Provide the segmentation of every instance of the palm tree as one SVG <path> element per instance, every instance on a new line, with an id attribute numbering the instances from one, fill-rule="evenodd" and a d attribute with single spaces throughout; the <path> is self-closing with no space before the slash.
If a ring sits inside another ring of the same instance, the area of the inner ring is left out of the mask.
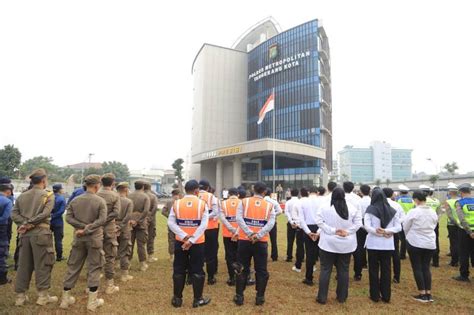
<path id="1" fill-rule="evenodd" d="M 429 179 L 429 180 L 433 186 L 434 187 L 436 183 L 439 179 L 439 176 L 437 175 L 432 175 Z"/>
<path id="2" fill-rule="evenodd" d="M 456 162 L 451 162 L 453 163 L 449 163 L 445 164 L 444 169 L 451 175 L 451 179 L 455 174 L 456 172 L 459 168 Z"/>

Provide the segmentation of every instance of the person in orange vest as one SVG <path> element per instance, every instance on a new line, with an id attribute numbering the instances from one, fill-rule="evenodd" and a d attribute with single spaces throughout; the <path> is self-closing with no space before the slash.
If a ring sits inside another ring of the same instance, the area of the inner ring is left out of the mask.
<path id="1" fill-rule="evenodd" d="M 228 198 L 222 202 L 219 214 L 219 218 L 223 225 L 223 231 L 222 229 L 224 247 L 225 249 L 225 258 L 227 266 L 229 278 L 227 282 L 229 286 L 235 286 L 235 274 L 233 264 L 237 261 L 238 235 L 239 230 L 236 218 L 237 209 L 241 203 L 238 197 L 239 193 L 235 187 L 228 190 Z"/>
<path id="2" fill-rule="evenodd" d="M 265 301 L 265 292 L 269 276 L 267 269 L 268 247 L 269 232 L 273 227 L 275 223 L 275 212 L 272 204 L 265 200 L 263 196 L 267 188 L 265 184 L 261 182 L 257 182 L 254 186 L 254 196 L 243 200 L 237 211 L 236 220 L 239 227 L 238 254 L 238 262 L 234 264 L 236 276 L 236 294 L 234 298 L 234 303 L 239 306 L 244 304 L 244 293 L 246 286 L 247 278 L 250 271 L 250 262 L 253 257 L 256 274 L 256 305 L 263 305 Z"/>
<path id="3" fill-rule="evenodd" d="M 208 305 L 211 299 L 202 297 L 205 279 L 205 274 L 203 270 L 204 263 L 205 231 L 207 227 L 209 215 L 206 203 L 202 200 L 198 198 L 199 192 L 199 183 L 195 180 L 190 180 L 185 185 L 185 189 L 186 195 L 181 199 L 175 201 L 170 211 L 168 219 L 168 227 L 176 236 L 173 267 L 173 280 L 174 292 L 171 304 L 177 308 L 181 307 L 183 302 L 183 291 L 185 284 L 187 271 L 191 272 L 194 296 L 193 303 L 193 308 Z"/>
<path id="4" fill-rule="evenodd" d="M 199 183 L 199 198 L 206 203 L 209 213 L 209 222 L 205 234 L 206 241 L 205 244 L 205 254 L 206 270 L 208 278 L 208 285 L 214 285 L 216 281 L 215 275 L 217 271 L 218 247 L 219 246 L 218 239 L 219 232 L 218 209 L 218 200 L 210 191 L 211 187 L 209 181 L 202 179 Z"/>

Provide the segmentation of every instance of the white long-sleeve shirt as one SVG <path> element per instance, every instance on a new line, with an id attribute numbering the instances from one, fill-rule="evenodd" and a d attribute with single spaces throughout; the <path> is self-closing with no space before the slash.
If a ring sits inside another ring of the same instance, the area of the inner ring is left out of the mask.
<path id="1" fill-rule="evenodd" d="M 317 212 L 316 219 L 316 223 L 320 229 L 318 232 L 320 235 L 319 244 L 319 248 L 328 252 L 344 254 L 354 252 L 357 247 L 356 231 L 362 226 L 362 218 L 359 209 L 355 208 L 352 204 L 347 203 L 349 214 L 348 220 L 344 220 L 338 215 L 334 206 L 326 204 Z M 344 237 L 336 235 L 336 232 L 339 228 L 348 232 L 348 236 Z"/>
<path id="2" fill-rule="evenodd" d="M 364 217 L 364 225 L 365 229 L 368 233 L 365 245 L 366 248 L 372 250 L 395 250 L 393 235 L 391 237 L 387 238 L 377 233 L 376 230 L 381 227 L 380 219 L 373 215 L 368 213 L 366 213 Z M 396 213 L 395 215 L 385 229 L 385 231 L 394 234 L 400 232 L 402 228 Z"/>
<path id="3" fill-rule="evenodd" d="M 206 204 L 205 210 L 201 219 L 201 222 L 199 226 L 196 230 L 194 234 L 189 238 L 189 241 L 194 244 L 196 240 L 200 238 L 204 233 L 207 227 L 209 218 L 209 212 Z M 180 239 L 183 239 L 189 235 L 181 229 L 177 223 L 176 215 L 174 211 L 173 207 L 172 207 L 169 214 L 168 221 L 168 226 L 172 232 L 176 234 Z M 195 198 L 198 199 L 198 197 L 193 195 L 186 195 L 185 197 Z"/>
<path id="4" fill-rule="evenodd" d="M 241 202 L 238 207 L 237 211 L 236 220 L 240 229 L 249 237 L 253 234 L 252 230 L 248 227 L 244 220 L 244 202 Z M 273 208 L 273 206 L 271 209 L 270 216 L 267 222 L 263 228 L 257 233 L 257 238 L 260 239 L 268 233 L 270 232 L 270 231 L 273 227 L 275 223 L 275 212 Z M 254 196 L 258 198 L 263 198 L 262 196 L 256 195 Z"/>
<path id="5" fill-rule="evenodd" d="M 387 198 L 389 205 L 397 211 L 396 217 L 397 217 L 400 224 L 402 224 L 405 217 L 405 213 L 401 205 L 398 203 L 389 198 Z"/>
<path id="6" fill-rule="evenodd" d="M 362 217 L 366 216 L 365 215 L 366 209 L 367 211 L 368 206 L 370 206 L 371 202 L 371 198 L 368 196 L 364 196 L 360 199 L 359 208 L 361 212 Z"/>
<path id="7" fill-rule="evenodd" d="M 346 201 L 349 205 L 349 203 L 357 209 L 360 210 L 360 204 L 362 199 L 357 195 L 355 193 L 351 192 L 352 193 L 346 193 L 345 196 Z"/>
<path id="8" fill-rule="evenodd" d="M 209 215 L 209 219 L 217 220 L 217 219 L 219 215 L 219 211 L 218 198 L 217 198 L 212 194 L 210 194 L 211 201 L 210 202 L 210 210 L 208 206 Z M 201 189 L 200 193 L 207 193 L 206 191 L 202 190 Z"/>
<path id="9" fill-rule="evenodd" d="M 277 216 L 283 213 L 283 211 L 278 201 L 277 201 L 273 199 L 269 196 L 265 196 L 264 199 L 265 200 L 271 203 L 272 203 L 275 213 L 276 217 Z"/>
<path id="10" fill-rule="evenodd" d="M 302 198 L 301 203 L 300 228 L 307 234 L 311 233 L 311 231 L 308 227 L 308 225 L 316 225 L 316 217 L 317 213 L 325 201 L 324 198 L 316 195 L 311 195 L 307 198 Z"/>
<path id="11" fill-rule="evenodd" d="M 434 250 L 436 247 L 436 238 L 435 229 L 438 223 L 438 215 L 430 207 L 425 205 L 426 206 L 419 206 L 409 211 L 404 220 L 403 227 L 408 243 L 415 247 Z"/>
<path id="12" fill-rule="evenodd" d="M 293 197 L 285 203 L 285 213 L 287 217 L 288 222 L 295 225 L 299 226 L 299 215 L 301 208 L 301 203 L 298 197 Z"/>

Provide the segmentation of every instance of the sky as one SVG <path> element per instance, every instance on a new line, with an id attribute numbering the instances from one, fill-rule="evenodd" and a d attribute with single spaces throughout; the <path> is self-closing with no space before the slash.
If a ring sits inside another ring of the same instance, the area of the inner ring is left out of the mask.
<path id="1" fill-rule="evenodd" d="M 0 145 L 13 144 L 21 150 L 24 160 L 39 155 L 50 156 L 60 166 L 86 161 L 89 153 L 94 153 L 92 161 L 117 160 L 128 164 L 131 169 L 158 167 L 169 168 L 176 158 L 185 157 L 190 151 L 193 80 L 190 67 L 203 42 L 229 47 L 248 28 L 267 16 L 273 16 L 284 30 L 316 18 L 321 21 L 327 32 L 331 50 L 334 148 L 336 152 L 346 145 L 367 146 L 374 140 L 388 141 L 395 147 L 413 149 L 413 171 L 433 173 L 447 162 L 457 161 L 461 172 L 474 171 L 474 161 L 470 155 L 474 98 L 472 76 L 474 72 L 473 5 L 468 1 L 246 1 L 70 1 L 0 1 L 0 126 Z"/>

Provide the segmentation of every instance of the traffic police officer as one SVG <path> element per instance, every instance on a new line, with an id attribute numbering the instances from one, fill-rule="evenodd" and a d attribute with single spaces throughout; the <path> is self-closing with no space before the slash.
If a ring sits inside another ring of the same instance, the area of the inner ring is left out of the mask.
<path id="1" fill-rule="evenodd" d="M 456 212 L 456 203 L 458 200 L 458 187 L 453 183 L 449 183 L 447 189 L 448 187 L 448 199 L 445 201 L 444 206 L 448 219 L 447 222 L 448 236 L 450 243 L 450 250 L 451 260 L 450 265 L 454 267 L 458 266 L 459 260 L 458 241 L 458 237 L 460 224 L 459 219 Z"/>
<path id="2" fill-rule="evenodd" d="M 151 191 L 151 185 L 149 182 L 145 182 L 145 192 L 150 199 L 150 207 L 148 219 L 148 233 L 147 246 L 148 262 L 155 262 L 159 260 L 154 256 L 154 243 L 156 236 L 156 215 L 158 204 L 158 199 L 156 195 Z"/>
<path id="3" fill-rule="evenodd" d="M 216 197 L 210 192 L 210 184 L 207 180 L 203 179 L 199 182 L 200 189 L 199 198 L 206 203 L 209 213 L 209 222 L 205 234 L 205 254 L 206 268 L 208 279 L 208 284 L 213 286 L 216 282 L 215 275 L 217 271 L 218 247 L 219 246 L 218 239 L 219 230 L 218 211 L 218 201 Z"/>
<path id="4" fill-rule="evenodd" d="M 17 231 L 20 236 L 19 263 L 15 287 L 15 291 L 17 294 L 15 305 L 22 306 L 28 300 L 25 293 L 28 289 L 33 271 L 35 272 L 35 282 L 39 296 L 36 303 L 43 306 L 48 303 L 57 302 L 58 298 L 55 296 L 49 296 L 48 291 L 50 287 L 51 277 L 51 272 L 55 261 L 52 237 L 50 227 L 50 220 L 51 212 L 54 206 L 54 194 L 46 190 L 47 184 L 47 175 L 44 169 L 36 169 L 29 177 L 33 186 L 33 188 L 21 194 L 15 203 L 12 213 L 12 219 L 19 226 Z"/>
<path id="5" fill-rule="evenodd" d="M 55 245 L 56 257 L 56 261 L 61 261 L 66 259 L 63 256 L 63 249 L 62 242 L 64 235 L 64 225 L 63 216 L 66 206 L 66 201 L 62 193 L 63 188 L 61 184 L 56 184 L 52 186 L 55 198 L 55 202 L 54 207 L 51 213 L 51 230 L 53 233 Z"/>
<path id="6" fill-rule="evenodd" d="M 223 233 L 223 240 L 225 251 L 225 257 L 229 278 L 227 282 L 228 286 L 235 286 L 235 274 L 233 265 L 237 260 L 238 231 L 239 231 L 238 225 L 236 221 L 236 217 L 237 209 L 241 203 L 238 197 L 238 191 L 235 187 L 228 190 L 228 199 L 222 201 L 219 216 L 223 226 L 222 235 Z"/>
<path id="7" fill-rule="evenodd" d="M 474 199 L 471 194 L 472 187 L 471 184 L 463 184 L 459 186 L 459 191 L 462 197 L 456 203 L 456 210 L 461 227 L 459 231 L 459 253 L 460 271 L 460 275 L 454 278 L 455 280 L 463 282 L 469 282 L 469 260 L 474 251 Z"/>
<path id="8" fill-rule="evenodd" d="M 168 227 L 175 233 L 176 237 L 173 267 L 173 278 L 174 294 L 172 300 L 172 305 L 177 308 L 182 306 L 182 294 L 185 284 L 186 273 L 190 272 L 192 276 L 192 281 L 194 297 L 193 302 L 193 308 L 206 305 L 210 302 L 210 298 L 204 298 L 202 294 L 205 280 L 205 275 L 203 270 L 204 260 L 205 232 L 208 222 L 209 215 L 205 201 L 197 197 L 199 194 L 199 186 L 198 182 L 194 180 L 190 180 L 185 185 L 185 189 L 186 195 L 181 199 L 175 201 L 170 211 L 168 222 Z"/>
<path id="9" fill-rule="evenodd" d="M 114 268 L 115 264 L 115 259 L 117 255 L 118 242 L 117 241 L 117 233 L 118 229 L 115 223 L 115 220 L 118 216 L 121 207 L 120 204 L 120 197 L 113 189 L 115 182 L 115 175 L 111 173 L 108 173 L 103 175 L 101 179 L 102 185 L 102 189 L 96 194 L 105 200 L 107 207 L 107 217 L 104 226 L 104 232 L 103 249 L 105 253 L 105 261 L 104 270 L 106 281 L 106 294 L 112 294 L 119 291 L 119 287 L 114 285 L 114 278 L 115 272 Z"/>
<path id="10" fill-rule="evenodd" d="M 120 196 L 120 203 L 121 207 L 116 221 L 117 226 L 119 230 L 117 240 L 119 244 L 118 249 L 118 259 L 120 260 L 121 278 L 121 282 L 126 282 L 130 280 L 133 280 L 133 276 L 129 276 L 129 269 L 130 265 L 129 258 L 131 246 L 131 226 L 136 224 L 136 222 L 130 220 L 133 210 L 133 202 L 127 197 L 129 192 L 129 184 L 126 182 L 120 182 L 116 188 Z"/>
<path id="11" fill-rule="evenodd" d="M 67 265 L 67 269 L 63 285 L 64 289 L 61 300 L 60 308 L 66 309 L 71 305 L 75 303 L 75 298 L 70 295 L 70 291 L 75 285 L 79 277 L 85 262 L 87 259 L 87 285 L 89 294 L 88 299 L 87 309 L 93 311 L 104 304 L 104 300 L 97 297 L 101 270 L 105 260 L 103 248 L 103 227 L 107 218 L 107 206 L 105 200 L 97 195 L 100 187 L 101 179 L 99 175 L 89 175 L 85 178 L 86 192 L 75 198 L 67 207 L 66 220 L 74 229 L 74 233 L 72 245 Z"/>
<path id="12" fill-rule="evenodd" d="M 398 186 L 400 194 L 397 199 L 398 205 L 399 203 L 405 213 L 406 216 L 411 209 L 415 208 L 415 204 L 412 198 L 409 194 L 410 189 L 406 186 L 402 184 Z M 406 240 L 404 231 L 403 230 L 399 232 L 400 248 L 400 259 L 402 260 L 406 259 Z"/>
<path id="13" fill-rule="evenodd" d="M 418 188 L 428 195 L 427 196 L 426 205 L 430 207 L 433 211 L 435 211 L 438 216 L 442 213 L 440 213 L 440 208 L 441 204 L 439 200 L 433 196 L 434 194 L 434 189 L 426 185 L 420 185 Z M 433 261 L 432 266 L 435 267 L 439 267 L 439 257 L 440 253 L 439 238 L 439 223 L 438 223 L 435 229 L 436 239 L 436 248 L 435 252 L 433 256 Z"/>
<path id="14" fill-rule="evenodd" d="M 261 182 L 257 182 L 254 186 L 254 196 L 249 198 L 244 199 L 238 208 L 236 219 L 239 226 L 238 257 L 238 263 L 235 264 L 236 280 L 236 293 L 234 300 L 236 305 L 243 305 L 244 301 L 244 293 L 246 285 L 247 277 L 250 271 L 250 262 L 252 258 L 254 259 L 256 275 L 256 305 L 263 305 L 265 301 L 265 292 L 269 276 L 267 269 L 268 247 L 268 234 L 275 224 L 275 213 L 272 204 L 264 200 L 263 196 L 267 188 L 265 184 Z"/>
<path id="15" fill-rule="evenodd" d="M 8 197 L 12 195 L 13 188 L 11 184 L 0 184 L 0 286 L 9 283 L 10 281 L 7 277 L 7 266 L 6 261 L 8 254 L 8 247 L 9 243 L 8 236 L 8 226 L 13 206 L 12 201 Z"/>

